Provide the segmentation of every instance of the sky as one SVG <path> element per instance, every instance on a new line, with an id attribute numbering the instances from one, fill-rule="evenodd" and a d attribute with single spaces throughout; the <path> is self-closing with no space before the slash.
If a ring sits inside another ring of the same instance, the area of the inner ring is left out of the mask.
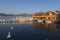
<path id="1" fill-rule="evenodd" d="M 31 13 L 43 11 L 44 12 L 50 10 L 59 10 L 60 8 L 60 0 L 0 0 L 0 13 L 15 14 L 19 14 L 24 13 L 30 14 Z"/>

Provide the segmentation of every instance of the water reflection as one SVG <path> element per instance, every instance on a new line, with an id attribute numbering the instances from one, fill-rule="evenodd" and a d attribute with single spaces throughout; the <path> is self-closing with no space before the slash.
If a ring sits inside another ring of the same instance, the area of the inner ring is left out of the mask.
<path id="1" fill-rule="evenodd" d="M 32 23 L 32 25 L 31 24 L 0 24 L 0 40 L 18 40 L 19 39 L 19 40 L 27 40 L 28 39 L 29 40 L 29 39 L 32 40 L 33 39 L 33 40 L 35 39 L 35 40 L 39 40 L 40 39 L 40 40 L 55 40 L 56 39 L 58 40 L 59 39 L 60 40 L 60 24 L 40 24 L 40 23 Z M 6 38 L 8 35 L 10 31 L 11 37 L 10 38 Z M 41 31 L 40 29 L 42 29 Z M 33 26 L 32 25 L 33 25 Z M 45 30 L 44 30 L 45 29 Z"/>
<path id="2" fill-rule="evenodd" d="M 57 24 L 46 24 L 48 23 L 44 24 L 36 23 L 32 23 L 33 26 L 37 28 L 44 29 L 45 29 L 49 31 L 57 30 Z"/>

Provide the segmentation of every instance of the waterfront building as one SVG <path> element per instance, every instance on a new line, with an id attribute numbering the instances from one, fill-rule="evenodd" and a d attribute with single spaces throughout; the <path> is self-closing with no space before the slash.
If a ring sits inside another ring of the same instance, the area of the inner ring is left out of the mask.
<path id="1" fill-rule="evenodd" d="M 41 12 L 37 12 L 32 15 L 33 19 L 35 19 L 40 20 L 38 19 L 42 20 L 40 19 L 51 20 L 56 20 L 57 18 L 57 17 L 54 12 L 50 11 L 43 13 Z"/>

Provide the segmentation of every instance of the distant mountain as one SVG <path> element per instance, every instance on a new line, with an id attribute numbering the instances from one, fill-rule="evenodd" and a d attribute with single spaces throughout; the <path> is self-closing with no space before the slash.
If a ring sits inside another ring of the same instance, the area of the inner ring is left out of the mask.
<path id="1" fill-rule="evenodd" d="M 12 14 L 0 13 L 0 16 L 32 16 L 32 14 L 15 14 L 17 15 Z"/>
<path id="2" fill-rule="evenodd" d="M 7 16 L 7 14 L 1 13 L 0 12 L 0 16 Z"/>
<path id="3" fill-rule="evenodd" d="M 16 16 L 13 14 L 7 14 L 7 16 Z"/>
<path id="4" fill-rule="evenodd" d="M 14 16 L 16 15 L 12 14 L 0 13 L 0 16 Z"/>
<path id="5" fill-rule="evenodd" d="M 32 14 L 18 14 L 15 16 L 32 16 Z"/>

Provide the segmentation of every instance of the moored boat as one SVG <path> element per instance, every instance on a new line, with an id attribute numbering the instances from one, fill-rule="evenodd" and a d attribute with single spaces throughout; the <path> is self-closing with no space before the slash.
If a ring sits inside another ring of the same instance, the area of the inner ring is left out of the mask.
<path id="1" fill-rule="evenodd" d="M 38 20 L 39 23 L 42 23 L 42 20 Z"/>
<path id="2" fill-rule="evenodd" d="M 47 22 L 44 21 L 46 20 L 38 20 L 38 23 L 42 23 L 42 24 Z"/>
<path id="3" fill-rule="evenodd" d="M 52 21 L 50 20 L 46 20 L 46 23 L 52 23 Z"/>
<path id="4" fill-rule="evenodd" d="M 32 22 L 38 22 L 38 20 L 34 19 L 33 18 Z"/>
<path id="5" fill-rule="evenodd" d="M 20 25 L 21 24 L 25 24 L 27 22 L 24 20 L 19 20 Z"/>

